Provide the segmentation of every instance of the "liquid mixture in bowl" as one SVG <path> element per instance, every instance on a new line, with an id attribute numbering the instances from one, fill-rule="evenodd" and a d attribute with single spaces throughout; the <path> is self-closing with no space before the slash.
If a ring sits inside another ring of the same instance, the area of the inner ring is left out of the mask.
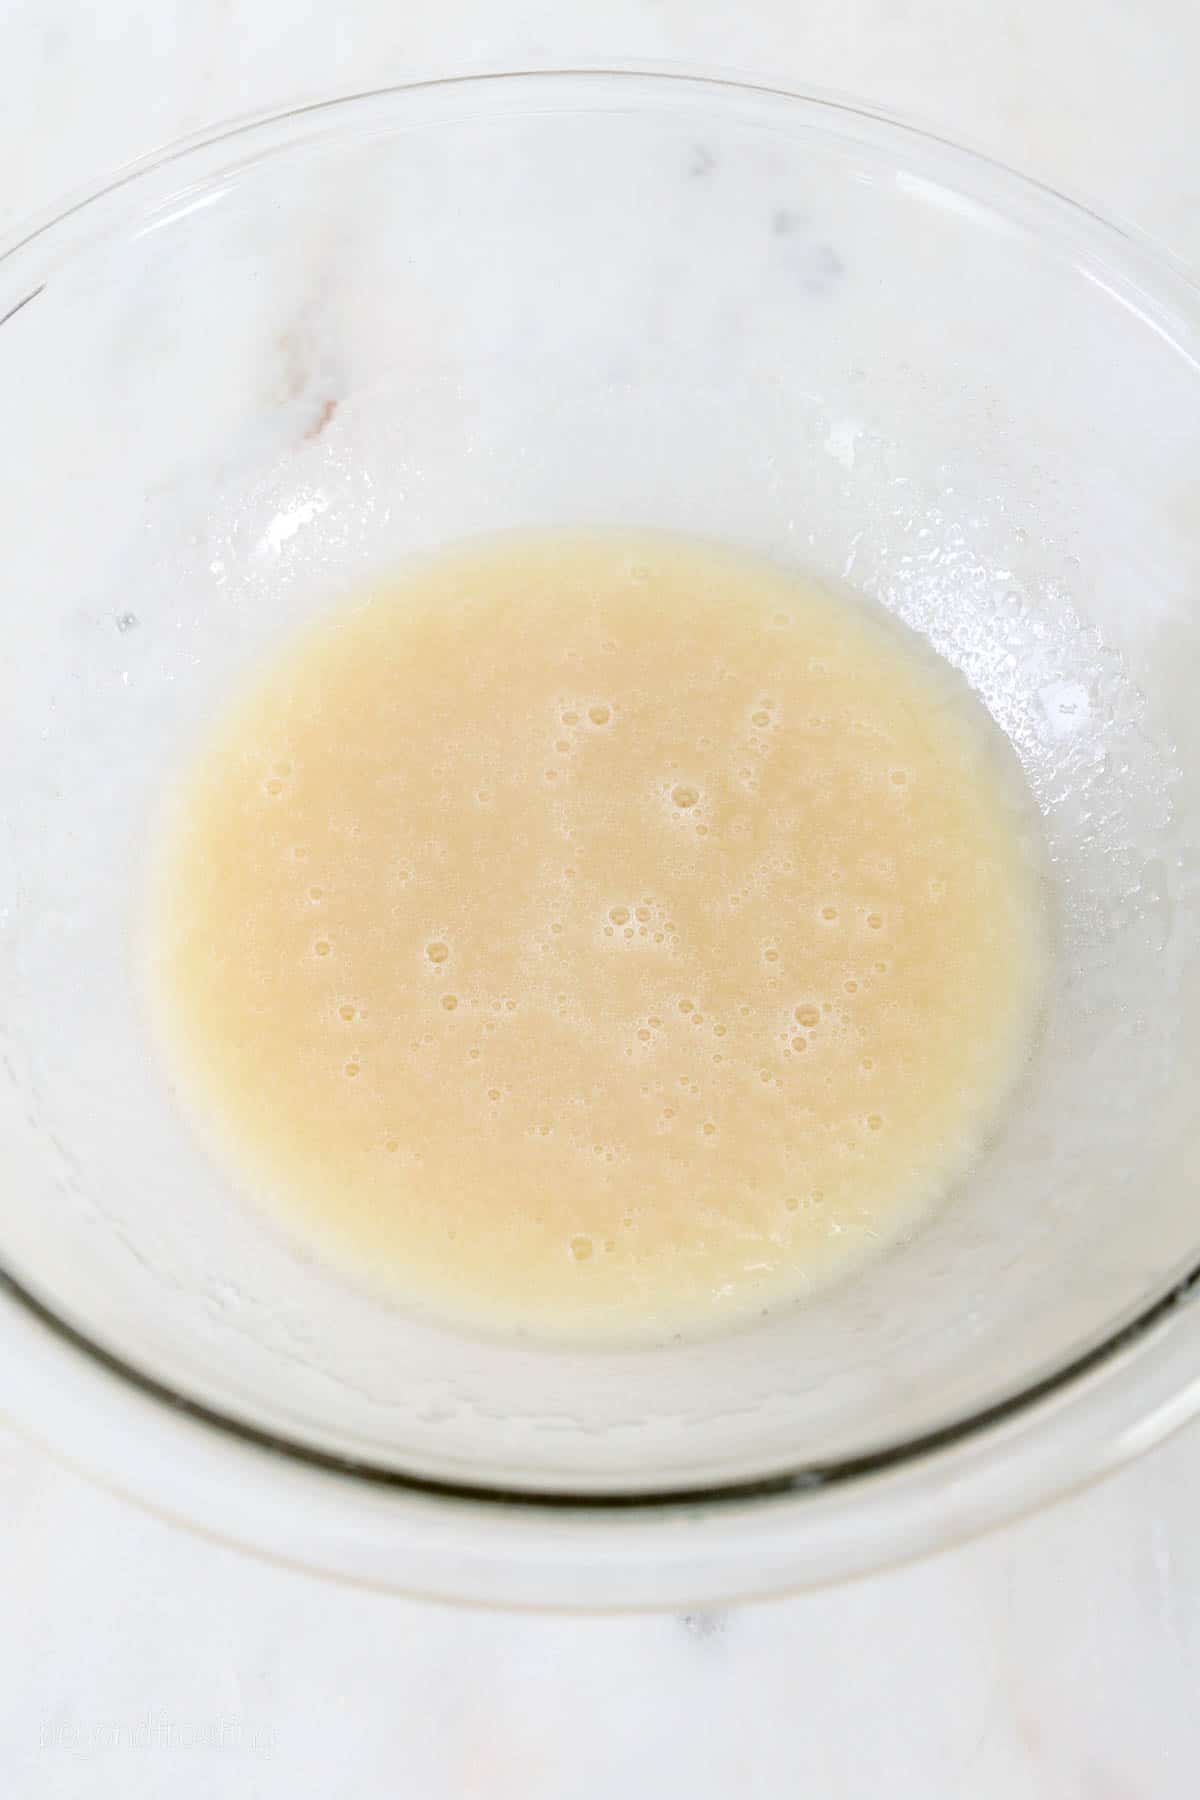
<path id="1" fill-rule="evenodd" d="M 1045 960 L 1037 842 L 1012 750 L 960 676 L 885 614 L 743 554 L 655 534 L 521 533 L 443 554 L 365 594 L 267 668 L 220 720 L 178 795 L 155 871 L 152 960 L 159 1022 L 189 1109 L 245 1186 L 333 1259 L 406 1301 L 466 1320 L 552 1332 L 701 1331 L 823 1284 L 914 1226 L 958 1180 L 994 1128 L 1031 1047 Z"/>

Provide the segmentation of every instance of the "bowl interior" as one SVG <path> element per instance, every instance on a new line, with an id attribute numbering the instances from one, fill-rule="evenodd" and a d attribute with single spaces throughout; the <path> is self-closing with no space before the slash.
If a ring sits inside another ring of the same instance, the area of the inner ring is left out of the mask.
<path id="1" fill-rule="evenodd" d="M 229 135 L 158 165 L 46 230 L 0 264 L 0 372 L 10 456 L 2 497 L 7 584 L 0 832 L 0 1144 L 6 1171 L 0 1263 L 35 1297 L 98 1346 L 213 1411 L 319 1451 L 441 1480 L 579 1494 L 686 1489 L 872 1457 L 977 1414 L 1044 1379 L 1122 1329 L 1200 1258 L 1195 1166 L 1197 760 L 1195 582 L 1200 554 L 1195 299 L 1112 231 L 994 167 L 848 109 L 706 82 L 587 74 L 444 84 L 325 107 Z M 820 1298 L 708 1342 L 612 1352 L 482 1340 L 372 1299 L 280 1237 L 194 1141 L 149 1036 L 141 971 L 141 881 L 159 800 L 238 674 L 371 573 L 446 540 L 511 526 L 591 522 L 667 527 L 737 541 L 875 595 L 961 668 L 1014 743 L 1043 820 L 1056 929 L 1055 969 L 1036 1063 L 1002 1128 L 956 1199 L 911 1241 Z"/>

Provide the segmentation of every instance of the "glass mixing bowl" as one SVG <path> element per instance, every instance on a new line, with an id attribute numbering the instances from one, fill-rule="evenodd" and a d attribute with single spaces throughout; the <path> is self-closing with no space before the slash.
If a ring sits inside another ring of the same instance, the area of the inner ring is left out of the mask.
<path id="1" fill-rule="evenodd" d="M 441 81 L 309 107 L 172 149 L 29 233 L 0 260 L 5 605 L 0 818 L 0 1350 L 6 1411 L 62 1454 L 169 1512 L 262 1551 L 377 1584 L 487 1601 L 570 1605 L 693 1604 L 842 1576 L 947 1540 L 1076 1483 L 1158 1435 L 1200 1403 L 1196 1062 L 1200 1046 L 1200 717 L 1195 592 L 1200 570 L 1200 299 L 1188 280 L 1127 235 L 998 166 L 846 104 L 677 75 L 590 71 Z M 374 570 L 449 539 L 509 526 L 598 521 L 715 534 L 858 586 L 919 630 L 964 673 L 1014 743 L 1043 816 L 1056 925 L 1055 970 L 1039 1052 L 1023 1093 L 956 1200 L 908 1242 L 825 1295 L 722 1337 L 620 1351 L 493 1341 L 400 1314 L 297 1250 L 242 1201 L 189 1133 L 147 1033 L 138 958 L 142 874 L 157 800 L 240 671 Z"/>

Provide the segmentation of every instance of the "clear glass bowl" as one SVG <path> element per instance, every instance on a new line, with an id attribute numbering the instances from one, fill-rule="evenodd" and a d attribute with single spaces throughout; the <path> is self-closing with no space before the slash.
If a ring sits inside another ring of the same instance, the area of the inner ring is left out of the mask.
<path id="1" fill-rule="evenodd" d="M 168 1511 L 266 1552 L 374 1583 L 481 1600 L 564 1605 L 687 1604 L 837 1577 L 946 1541 L 1081 1480 L 1158 1435 L 1200 1401 L 1200 1342 L 1191 1291 L 1200 1258 L 1195 1101 L 1199 1034 L 1200 720 L 1195 587 L 1200 575 L 1200 301 L 1186 279 L 1125 234 L 995 165 L 847 105 L 691 77 L 596 71 L 443 81 L 310 107 L 171 150 L 30 233 L 0 260 L 5 666 L 0 813 L 0 1334 L 6 1410 L 64 1454 Z M 1015 744 L 1045 820 L 1057 924 L 1056 971 L 1040 1053 L 1020 1101 L 957 1200 L 910 1242 L 813 1302 L 712 1341 L 609 1353 L 487 1341 L 400 1315 L 297 1252 L 243 1204 L 189 1136 L 148 1038 L 139 983 L 140 876 L 156 800 L 238 671 L 372 570 L 441 541 L 509 525 L 592 522 L 654 525 L 721 536 L 857 584 L 916 626 L 965 673 Z"/>

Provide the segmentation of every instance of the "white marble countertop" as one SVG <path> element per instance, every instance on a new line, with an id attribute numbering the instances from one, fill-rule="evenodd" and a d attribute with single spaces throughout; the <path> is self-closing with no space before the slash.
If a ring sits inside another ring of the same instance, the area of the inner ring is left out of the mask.
<path id="1" fill-rule="evenodd" d="M 987 1539 L 856 1585 L 719 1616 L 579 1620 L 475 1614 L 344 1589 L 245 1558 L 138 1513 L 0 1432 L 0 1792 L 21 1798 L 311 1795 L 586 1799 L 614 1794 L 885 1796 L 887 1800 L 1192 1800 L 1200 1751 L 1200 1544 L 1193 1493 L 1200 1485 L 1200 1426 L 1103 1484 Z M 302 13 L 275 0 L 94 0 L 0 8 L 0 231 L 122 160 L 221 117 L 337 88 L 377 86 L 431 68 L 555 59 L 677 59 L 856 93 L 974 143 L 1143 226 L 1192 263 L 1200 263 L 1200 145 L 1193 122 L 1200 12 L 1182 0 L 871 0 L 746 0 L 736 10 L 716 0 L 444 0 L 436 7 L 357 0 Z"/>

